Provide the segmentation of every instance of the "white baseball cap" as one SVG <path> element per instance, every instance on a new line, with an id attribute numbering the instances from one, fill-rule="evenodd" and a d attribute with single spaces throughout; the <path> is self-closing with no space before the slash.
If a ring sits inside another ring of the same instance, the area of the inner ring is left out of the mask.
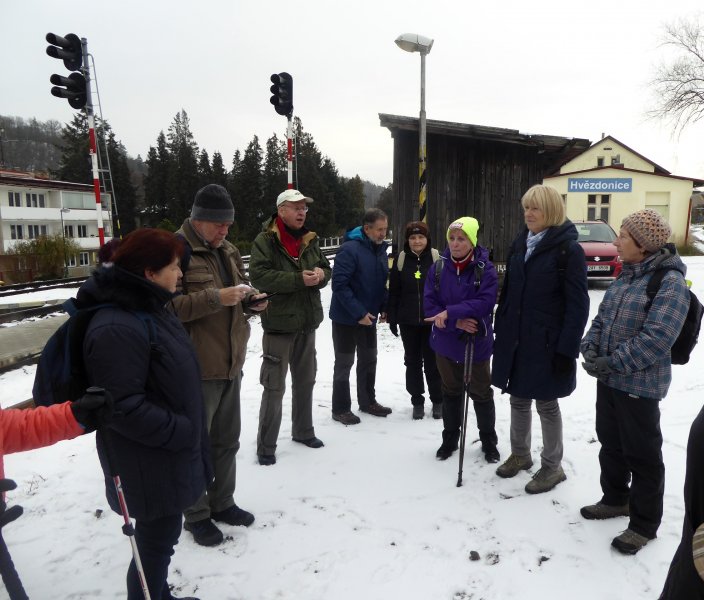
<path id="1" fill-rule="evenodd" d="M 304 201 L 307 203 L 312 203 L 313 199 L 309 197 L 304 196 L 300 191 L 293 189 L 288 189 L 278 195 L 276 204 L 277 208 L 286 202 L 291 202 Z"/>

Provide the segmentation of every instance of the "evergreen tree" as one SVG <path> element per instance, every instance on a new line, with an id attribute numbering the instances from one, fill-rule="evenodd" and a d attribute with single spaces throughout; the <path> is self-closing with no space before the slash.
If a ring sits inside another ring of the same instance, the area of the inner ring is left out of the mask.
<path id="1" fill-rule="evenodd" d="M 266 154 L 264 162 L 262 177 L 262 202 L 265 213 L 272 214 L 276 211 L 276 199 L 280 193 L 284 191 L 287 187 L 288 176 L 287 169 L 287 146 L 285 140 L 279 140 L 276 134 L 273 134 L 266 142 Z"/>
<path id="2" fill-rule="evenodd" d="M 165 135 L 162 130 L 157 139 L 157 146 L 149 149 L 146 162 L 147 171 L 143 180 L 143 184 L 145 199 L 145 224 L 153 227 L 168 217 L 171 203 L 169 179 L 171 171 L 171 156 L 168 149 Z"/>
<path id="3" fill-rule="evenodd" d="M 198 153 L 198 147 L 190 130 L 190 122 L 186 111 L 182 109 L 174 118 L 168 130 L 167 139 L 167 147 L 171 158 L 168 183 L 169 199 L 169 214 L 171 219 L 179 223 L 189 216 L 195 195 L 199 188 Z"/>
<path id="4" fill-rule="evenodd" d="M 384 188 L 380 194 L 375 206 L 383 211 L 387 214 L 389 223 L 390 225 L 393 221 L 393 210 L 394 212 L 393 200 L 392 185 L 390 184 L 385 188 Z"/>
<path id="5" fill-rule="evenodd" d="M 136 191 L 133 185 L 130 170 L 128 166 L 126 151 L 122 143 L 116 140 L 114 132 L 110 131 L 107 135 L 107 147 L 110 160 L 110 167 L 114 192 L 112 216 L 113 220 L 113 237 L 123 236 L 136 228 L 137 205 L 136 200 Z"/>
<path id="6" fill-rule="evenodd" d="M 224 166 L 222 155 L 217 151 L 213 153 L 212 166 L 212 180 L 211 182 L 227 188 L 228 182 L 228 174 Z"/>
<path id="7" fill-rule="evenodd" d="M 75 113 L 72 122 L 64 125 L 61 134 L 62 141 L 60 147 L 61 155 L 58 169 L 51 171 L 51 176 L 55 179 L 62 181 L 91 184 L 93 180 L 91 163 L 89 153 L 89 146 L 87 116 L 83 112 Z"/>
<path id="8" fill-rule="evenodd" d="M 206 185 L 213 183 L 213 173 L 207 151 L 203 149 L 200 154 L 198 165 L 199 189 Z"/>
<path id="9" fill-rule="evenodd" d="M 262 169 L 263 153 L 256 134 L 245 151 L 241 161 L 237 152 L 233 166 L 233 174 L 231 192 L 236 211 L 236 219 L 238 226 L 238 235 L 237 239 L 251 242 L 261 229 L 262 222 L 266 217 L 266 212 L 262 196 Z"/>

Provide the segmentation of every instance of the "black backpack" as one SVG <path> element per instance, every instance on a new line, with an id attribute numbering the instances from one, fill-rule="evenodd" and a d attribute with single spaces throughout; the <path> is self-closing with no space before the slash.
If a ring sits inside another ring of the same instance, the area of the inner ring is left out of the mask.
<path id="1" fill-rule="evenodd" d="M 79 309 L 76 305 L 75 299 L 71 298 L 62 304 L 70 318 L 55 331 L 47 342 L 41 353 L 37 367 L 32 392 L 35 406 L 46 406 L 80 398 L 88 387 L 88 380 L 83 357 L 83 342 L 90 321 L 100 308 L 116 306 L 110 303 L 103 303 Z M 145 325 L 147 338 L 152 346 L 155 335 L 154 323 L 148 314 L 140 311 L 132 311 Z"/>
<path id="2" fill-rule="evenodd" d="M 682 328 L 674 344 L 671 349 L 671 363 L 678 365 L 687 364 L 690 358 L 691 353 L 698 341 L 702 318 L 704 312 L 704 308 L 695 294 L 688 288 L 689 300 L 689 308 Z M 660 288 L 665 273 L 671 269 L 663 268 L 655 271 L 648 282 L 646 292 L 650 302 L 645 310 L 649 310 L 650 304 L 655 297 Z"/>

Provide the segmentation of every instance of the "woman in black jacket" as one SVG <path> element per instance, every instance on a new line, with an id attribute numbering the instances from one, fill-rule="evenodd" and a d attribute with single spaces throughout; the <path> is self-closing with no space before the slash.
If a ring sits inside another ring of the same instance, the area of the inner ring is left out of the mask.
<path id="1" fill-rule="evenodd" d="M 584 253 L 577 241 L 578 234 L 573 223 L 566 218 L 564 202 L 557 190 L 548 186 L 534 185 L 522 197 L 525 226 L 512 243 L 507 261 L 506 272 L 495 317 L 495 340 L 492 370 L 492 384 L 511 396 L 511 455 L 496 471 L 500 477 L 515 477 L 520 471 L 532 468 L 531 447 L 531 419 L 533 398 L 541 423 L 543 445 L 540 468 L 524 489 L 529 493 L 545 493 L 567 478 L 561 464 L 563 453 L 562 419 L 558 399 L 570 395 L 576 386 L 576 361 L 589 310 L 589 301 Z"/>
<path id="2" fill-rule="evenodd" d="M 392 333 L 397 337 L 399 324 L 404 350 L 404 362 L 406 369 L 406 388 L 411 397 L 413 408 L 412 419 L 422 419 L 424 415 L 424 391 L 423 372 L 424 370 L 430 399 L 433 405 L 432 414 L 435 419 L 442 418 L 442 403 L 441 380 L 437 367 L 434 353 L 430 346 L 429 340 L 432 324 L 424 322 L 423 299 L 425 281 L 429 268 L 439 256 L 438 252 L 431 247 L 429 232 L 426 224 L 422 222 L 411 222 L 406 226 L 404 248 L 397 258 L 390 272 L 387 318 Z"/>
<path id="3" fill-rule="evenodd" d="M 173 296 L 180 273 L 179 262 L 184 250 L 181 241 L 168 231 L 142 228 L 126 236 L 112 256 L 112 265 L 99 268 L 80 289 L 77 296 L 79 308 L 105 303 L 109 304 L 96 311 L 87 328 L 83 346 L 85 363 L 90 384 L 106 388 L 114 398 L 116 414 L 107 434 L 99 431 L 97 437 L 98 454 L 105 476 L 106 494 L 111 508 L 119 514 L 120 508 L 107 460 L 106 445 L 111 443 L 130 515 L 136 519 L 135 537 L 151 599 L 172 600 L 166 579 L 171 555 L 181 533 L 183 509 L 195 502 L 212 478 L 201 394 L 199 366 L 189 338 L 180 322 L 165 306 Z M 127 572 L 128 600 L 144 598 L 137 569 L 133 560 Z"/>

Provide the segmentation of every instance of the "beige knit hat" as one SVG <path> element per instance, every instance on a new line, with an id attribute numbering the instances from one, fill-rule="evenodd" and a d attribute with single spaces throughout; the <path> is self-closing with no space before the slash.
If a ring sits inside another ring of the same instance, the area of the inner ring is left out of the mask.
<path id="1" fill-rule="evenodd" d="M 626 217 L 622 222 L 622 226 L 645 251 L 652 253 L 657 252 L 666 244 L 672 232 L 670 226 L 665 220 L 657 211 L 650 209 L 644 209 L 633 213 Z"/>

